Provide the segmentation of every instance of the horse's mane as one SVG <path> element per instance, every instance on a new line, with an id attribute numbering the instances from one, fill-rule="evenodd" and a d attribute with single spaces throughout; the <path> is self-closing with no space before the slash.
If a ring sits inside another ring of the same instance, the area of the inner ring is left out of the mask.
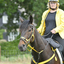
<path id="1" fill-rule="evenodd" d="M 35 29 L 35 35 L 36 33 L 35 37 L 38 39 L 41 39 L 43 43 L 44 42 L 46 46 L 47 42 L 44 37 L 41 36 L 38 32 L 36 28 Z"/>

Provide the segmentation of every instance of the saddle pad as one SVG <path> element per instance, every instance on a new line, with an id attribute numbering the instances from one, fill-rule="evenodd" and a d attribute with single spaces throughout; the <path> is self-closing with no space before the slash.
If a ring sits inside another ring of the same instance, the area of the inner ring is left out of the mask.
<path id="1" fill-rule="evenodd" d="M 63 61 L 60 53 L 57 47 L 56 50 L 56 51 L 58 55 L 60 62 L 60 64 L 64 64 L 63 63 L 62 61 Z"/>

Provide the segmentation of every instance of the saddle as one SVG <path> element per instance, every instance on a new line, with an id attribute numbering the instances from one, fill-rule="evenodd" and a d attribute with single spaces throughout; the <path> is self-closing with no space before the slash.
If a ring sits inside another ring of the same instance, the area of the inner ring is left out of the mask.
<path id="1" fill-rule="evenodd" d="M 45 39 L 55 50 L 57 47 L 60 52 L 62 58 L 64 61 L 63 53 L 62 55 L 63 47 L 63 46 L 55 41 L 51 38 L 47 38 Z"/>
<path id="2" fill-rule="evenodd" d="M 52 39 L 52 38 L 54 34 L 52 34 L 50 38 L 48 37 L 47 36 L 51 34 L 51 32 L 46 35 L 41 36 L 54 48 L 54 49 L 58 48 L 58 50 L 59 50 L 63 60 L 64 60 L 62 52 L 63 50 L 63 46 L 56 41 Z"/>
<path id="3" fill-rule="evenodd" d="M 60 44 L 55 41 L 51 38 L 47 38 L 45 39 L 52 47 L 57 48 L 61 47 L 60 46 Z"/>

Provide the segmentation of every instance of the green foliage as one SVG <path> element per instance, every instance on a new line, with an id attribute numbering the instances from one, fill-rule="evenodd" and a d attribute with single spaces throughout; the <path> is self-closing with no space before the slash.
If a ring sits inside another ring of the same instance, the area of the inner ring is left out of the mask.
<path id="1" fill-rule="evenodd" d="M 13 24 L 13 22 L 12 22 L 15 16 L 15 19 L 16 17 L 19 22 L 19 13 L 18 9 L 26 8 L 25 9 L 25 11 L 20 14 L 21 16 L 27 19 L 29 16 L 30 15 L 35 14 L 35 18 L 34 16 L 35 21 L 39 27 L 41 21 L 43 12 L 47 9 L 47 4 L 48 0 L 0 0 L 0 16 L 4 15 L 3 14 L 3 12 L 7 12 L 6 13 L 8 16 L 8 24 L 6 26 L 9 33 L 12 29 L 14 29 L 18 28 L 17 24 Z M 64 10 L 63 4 L 64 6 L 64 1 L 62 0 L 60 0 L 60 8 L 62 8 Z M 25 16 L 24 13 L 27 13 Z M 20 8 L 17 7 L 20 6 Z"/>
<path id="2" fill-rule="evenodd" d="M 25 52 L 21 52 L 18 48 L 19 41 L 20 39 L 19 40 L 20 36 L 18 36 L 15 40 L 10 42 L 0 43 L 1 49 L 1 55 L 7 57 L 13 56 L 22 55 L 27 53 L 31 53 L 27 50 Z"/>
<path id="3" fill-rule="evenodd" d="M 64 1 L 62 0 L 60 0 L 60 8 L 64 10 Z"/>
<path id="4" fill-rule="evenodd" d="M 0 39 L 3 39 L 3 35 L 4 29 L 0 29 Z"/>
<path id="5" fill-rule="evenodd" d="M 38 25 L 38 27 L 41 21 L 43 12 L 47 9 L 47 4 L 46 0 L 37 0 L 35 1 L 34 1 L 33 5 L 34 3 L 33 8 L 33 13 L 35 14 L 35 18 L 36 20 L 35 21 Z"/>
<path id="6" fill-rule="evenodd" d="M 24 2 L 24 0 L 17 0 L 20 2 Z"/>

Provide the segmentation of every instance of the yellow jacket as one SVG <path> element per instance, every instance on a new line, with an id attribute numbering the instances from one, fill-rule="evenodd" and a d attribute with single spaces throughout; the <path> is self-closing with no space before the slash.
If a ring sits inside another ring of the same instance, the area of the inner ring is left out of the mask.
<path id="1" fill-rule="evenodd" d="M 55 33 L 59 33 L 60 36 L 63 40 L 64 38 L 64 11 L 60 9 L 57 9 L 56 18 L 55 16 L 56 24 L 56 28 L 53 29 L 57 32 Z M 40 32 L 38 33 L 41 33 L 41 35 L 44 35 L 45 29 L 46 27 L 45 20 L 47 16 L 50 11 L 50 10 L 51 9 L 47 10 L 43 13 L 42 18 L 41 24 L 40 25 L 38 29 L 36 29 Z"/>

